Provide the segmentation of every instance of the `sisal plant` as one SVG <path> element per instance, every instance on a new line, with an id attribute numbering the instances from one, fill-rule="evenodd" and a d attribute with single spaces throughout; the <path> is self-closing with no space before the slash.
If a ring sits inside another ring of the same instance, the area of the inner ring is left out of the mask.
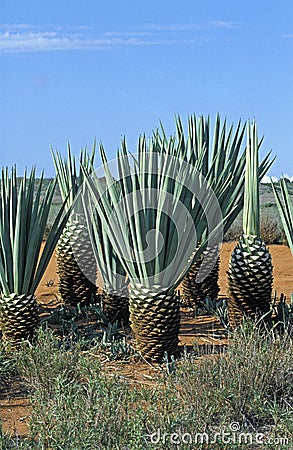
<path id="1" fill-rule="evenodd" d="M 285 177 L 281 178 L 279 183 L 280 185 L 279 190 L 276 189 L 275 184 L 271 182 L 272 187 L 275 197 L 278 209 L 283 226 L 288 243 L 293 257 L 293 205 L 292 198 L 293 192 L 290 193 L 287 183 Z"/>
<path id="2" fill-rule="evenodd" d="M 176 133 L 175 138 L 177 143 L 176 148 L 181 158 L 194 166 L 205 178 L 209 186 L 213 191 L 219 203 L 223 216 L 229 216 L 223 225 L 225 234 L 243 207 L 245 163 L 245 152 L 242 148 L 245 126 L 239 121 L 235 130 L 233 124 L 228 128 L 226 119 L 222 122 L 219 114 L 217 114 L 213 132 L 209 117 L 191 115 L 188 120 L 187 135 L 185 134 L 182 121 L 178 115 L 176 119 Z M 217 242 L 213 247 L 208 247 L 190 268 L 182 283 L 182 299 L 184 304 L 193 308 L 204 305 L 207 297 L 213 300 L 217 298 L 219 291 L 218 279 L 220 258 L 219 253 L 221 242 Z M 260 178 L 264 175 L 271 163 L 268 154 L 261 163 L 259 169 Z M 156 131 L 161 147 L 165 146 L 168 139 L 161 123 L 161 131 Z M 196 243 L 200 246 L 201 242 Z"/>
<path id="3" fill-rule="evenodd" d="M 3 340 L 9 342 L 12 346 L 16 346 L 23 340 L 31 337 L 39 320 L 37 303 L 35 295 L 36 289 L 44 274 L 60 235 L 68 218 L 69 210 L 64 215 L 64 206 L 59 212 L 44 242 L 47 224 L 56 182 L 51 180 L 46 187 L 43 175 L 37 181 L 34 167 L 28 175 L 26 171 L 22 178 L 18 178 L 15 166 L 9 174 L 8 168 L 2 168 L 0 187 L 0 317 L 0 326 Z"/>
<path id="4" fill-rule="evenodd" d="M 60 237 L 57 247 L 57 272 L 59 276 L 59 282 L 58 287 L 60 299 L 66 304 L 72 306 L 88 304 L 95 299 L 96 293 L 96 285 L 97 269 L 85 217 L 82 208 L 77 207 L 75 203 L 78 193 L 84 181 L 84 177 L 81 165 L 89 168 L 93 166 L 95 151 L 95 143 L 91 155 L 85 150 L 81 150 L 78 164 L 68 144 L 67 158 L 63 158 L 59 151 L 52 152 L 59 187 L 62 199 L 65 204 L 67 209 L 71 207 L 72 211 Z"/>
<path id="5" fill-rule="evenodd" d="M 130 322 L 135 337 L 137 349 L 145 359 L 159 363 L 164 357 L 166 351 L 170 357 L 178 352 L 178 337 L 180 322 L 179 301 L 175 291 L 182 280 L 188 268 L 201 254 L 208 241 L 217 243 L 222 228 L 223 220 L 220 208 L 212 190 L 207 186 L 203 176 L 198 172 L 195 166 L 187 163 L 179 154 L 180 149 L 172 137 L 163 148 L 155 137 L 147 141 L 145 137 L 141 136 L 138 143 L 137 155 L 130 154 L 124 145 L 117 153 L 117 172 L 114 176 L 111 172 L 105 154 L 101 154 L 104 168 L 105 184 L 97 177 L 88 177 L 87 182 L 93 202 L 107 235 L 127 274 L 128 279 Z M 203 244 L 194 252 L 197 240 Z"/>
<path id="6" fill-rule="evenodd" d="M 262 318 L 269 323 L 270 317 L 273 276 L 273 272 L 271 256 L 265 244 L 262 240 L 260 234 L 259 178 L 259 164 L 258 160 L 259 146 L 257 127 L 256 123 L 251 124 L 248 121 L 247 128 L 246 167 L 244 193 L 243 222 L 243 232 L 239 241 L 233 251 L 230 258 L 228 274 L 228 290 L 229 300 L 228 305 L 229 321 L 232 328 L 240 324 L 245 317 L 249 317 L 253 320 L 257 320 Z"/>
<path id="7" fill-rule="evenodd" d="M 101 218 L 96 207 L 93 203 L 86 182 L 79 196 L 79 200 L 82 204 L 87 223 L 92 246 L 98 268 L 103 281 L 103 287 L 99 296 L 103 312 L 111 324 L 116 321 L 120 324 L 127 325 L 129 321 L 129 313 L 128 294 L 126 273 L 116 252 L 115 251 L 106 231 L 107 224 Z M 87 167 L 82 166 L 83 171 L 86 179 L 91 178 L 95 179 L 96 183 L 100 182 L 97 175 L 94 171 L 89 171 Z M 103 160 L 106 160 L 105 152 L 102 144 L 100 144 L 100 152 Z M 107 201 L 111 207 L 114 207 L 108 194 Z M 111 182 L 115 183 L 114 177 Z M 117 188 L 119 192 L 119 186 Z"/>

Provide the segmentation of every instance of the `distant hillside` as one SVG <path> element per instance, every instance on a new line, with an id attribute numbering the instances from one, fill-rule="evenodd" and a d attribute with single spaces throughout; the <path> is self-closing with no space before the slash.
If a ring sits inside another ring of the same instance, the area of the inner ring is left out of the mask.
<path id="1" fill-rule="evenodd" d="M 262 230 L 261 232 L 264 240 L 269 243 L 280 243 L 285 242 L 285 237 L 278 212 L 274 195 L 270 184 L 265 184 L 261 183 L 260 186 L 261 221 Z M 231 227 L 229 231 L 225 236 L 225 240 L 234 240 L 239 238 L 242 228 L 242 214 L 240 214 Z M 51 210 L 49 218 L 49 227 L 53 222 L 53 221 L 57 214 L 62 203 L 62 200 L 58 186 L 56 186 Z M 289 185 L 289 191 L 292 192 L 292 202 L 293 200 L 293 181 Z M 45 189 L 50 180 L 51 179 L 44 179 L 44 189 Z"/>
<path id="2" fill-rule="evenodd" d="M 276 205 L 275 198 L 270 184 L 265 184 L 261 183 L 260 186 L 260 202 L 262 206 L 264 206 L 268 207 L 274 205 Z M 60 194 L 60 190 L 57 184 L 55 191 L 54 197 L 53 199 L 53 203 L 57 205 L 62 203 L 62 199 Z M 292 199 L 293 197 L 293 182 L 289 182 L 289 189 L 292 193 Z M 44 182 L 44 188 L 45 188 L 51 179 L 45 179 Z"/>

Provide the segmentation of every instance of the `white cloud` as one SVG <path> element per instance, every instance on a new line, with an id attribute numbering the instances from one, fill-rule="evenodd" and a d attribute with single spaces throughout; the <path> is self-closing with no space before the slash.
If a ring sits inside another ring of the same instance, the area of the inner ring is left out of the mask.
<path id="1" fill-rule="evenodd" d="M 189 44 L 197 43 L 203 41 L 203 39 L 144 39 L 134 35 L 129 37 L 125 36 L 119 37 L 113 36 L 97 38 L 90 38 L 77 35 L 61 35 L 56 32 L 36 32 L 12 33 L 10 32 L 0 33 L 0 53 L 24 52 L 45 51 L 68 50 L 87 50 L 103 48 L 108 46 L 127 45 L 156 45 Z"/>
<path id="2" fill-rule="evenodd" d="M 145 24 L 143 28 L 150 30 L 162 32 L 160 31 L 170 31 L 174 32 L 179 31 L 185 31 L 195 29 L 200 29 L 194 24 L 167 24 L 151 23 L 147 23 L 149 24 Z"/>
<path id="3" fill-rule="evenodd" d="M 122 37 L 133 37 L 148 36 L 153 35 L 153 33 L 147 32 L 130 32 L 114 31 L 110 31 L 108 32 L 104 32 L 103 34 L 104 36 L 117 37 L 117 36 Z"/>
<path id="4" fill-rule="evenodd" d="M 193 44 L 209 40 L 198 35 L 188 37 L 181 34 L 165 35 L 160 31 L 172 31 L 176 32 L 190 30 L 197 30 L 211 28 L 234 28 L 233 24 L 229 22 L 219 21 L 215 21 L 200 25 L 192 24 L 181 24 L 167 25 L 151 24 L 146 26 L 143 30 L 133 31 L 113 31 L 105 32 L 97 36 L 92 28 L 83 25 L 69 26 L 70 25 L 58 26 L 48 25 L 44 31 L 39 25 L 19 24 L 4 24 L 0 25 L 0 53 L 48 51 L 69 50 L 90 50 L 99 49 L 111 46 L 124 45 L 140 46 L 143 45 L 164 45 L 187 44 Z"/>
<path id="5" fill-rule="evenodd" d="M 207 26 L 218 28 L 231 29 L 235 29 L 240 28 L 240 24 L 235 22 L 226 21 L 220 20 L 215 20 L 217 21 L 212 21 L 207 24 Z"/>
<path id="6" fill-rule="evenodd" d="M 91 30 L 94 28 L 86 25 L 70 25 L 66 24 L 61 26 L 61 25 L 54 24 L 54 25 L 49 23 L 45 25 L 29 24 L 25 23 L 3 24 L 0 23 L 0 30 L 14 32 L 25 30 L 28 30 L 37 32 L 37 31 L 41 32 L 45 27 L 47 31 L 56 31 L 61 30 L 66 31 L 77 31 L 75 32 L 82 31 Z"/>
<path id="7" fill-rule="evenodd" d="M 0 52 L 22 52 L 37 51 L 56 50 L 60 50 L 68 48 L 77 47 L 81 44 L 80 40 L 71 36 L 60 36 L 55 32 L 35 32 L 31 31 L 27 32 L 15 32 L 7 31 L 0 34 Z"/>
<path id="8" fill-rule="evenodd" d="M 236 29 L 240 27 L 239 23 L 227 21 L 219 20 L 207 22 L 201 23 L 196 23 L 166 24 L 150 23 L 145 25 L 144 28 L 147 29 L 159 31 L 171 31 L 175 32 L 177 31 L 200 30 L 205 30 L 218 28 L 221 29 Z"/>
<path id="9" fill-rule="evenodd" d="M 271 178 L 274 183 L 278 182 L 278 178 L 275 176 L 271 176 L 271 177 L 266 175 L 261 179 L 261 183 L 269 183 L 271 182 Z"/>
<path id="10" fill-rule="evenodd" d="M 278 183 L 281 177 L 272 176 L 268 176 L 266 175 L 261 179 L 261 183 L 270 183 L 272 178 L 273 183 Z M 293 176 L 290 177 L 289 175 L 285 174 L 286 175 L 281 175 L 283 176 L 289 180 L 291 182 L 293 182 Z"/>
<path id="11" fill-rule="evenodd" d="M 0 29 L 7 31 L 14 31 L 20 30 L 31 29 L 32 27 L 32 25 L 21 23 L 17 23 L 19 24 L 0 24 Z"/>

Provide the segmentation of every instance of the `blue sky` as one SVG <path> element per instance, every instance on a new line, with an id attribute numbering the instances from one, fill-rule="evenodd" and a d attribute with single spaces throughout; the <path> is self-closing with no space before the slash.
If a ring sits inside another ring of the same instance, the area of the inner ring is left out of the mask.
<path id="1" fill-rule="evenodd" d="M 272 148 L 277 159 L 268 174 L 278 176 L 283 173 L 293 176 L 293 2 L 289 0 L 221 0 L 144 1 L 54 0 L 46 1 L 24 0 L 0 0 L 0 144 L 1 166 L 17 164 L 19 173 L 36 163 L 39 173 L 43 168 L 47 177 L 54 174 L 50 145 L 65 154 L 68 140 L 73 151 L 78 154 L 81 147 L 91 147 L 94 139 L 102 141 L 110 158 L 114 156 L 122 136 L 126 135 L 129 149 L 134 151 L 139 134 L 150 136 L 161 120 L 170 134 L 174 131 L 174 115 L 179 113 L 185 124 L 189 114 L 210 115 L 213 123 L 217 111 L 231 124 L 243 120 L 256 118 L 260 134 L 266 135 L 261 154 Z"/>

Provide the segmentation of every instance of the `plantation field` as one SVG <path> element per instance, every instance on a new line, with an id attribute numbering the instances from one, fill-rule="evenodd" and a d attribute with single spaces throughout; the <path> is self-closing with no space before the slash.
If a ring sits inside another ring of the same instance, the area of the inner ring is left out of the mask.
<path id="1" fill-rule="evenodd" d="M 181 316 L 180 345 L 192 346 L 196 342 L 200 347 L 211 346 L 215 348 L 227 344 L 227 338 L 222 332 L 222 326 L 216 318 L 207 314 L 194 317 L 186 309 L 182 309 Z M 0 412 L 3 423 L 3 429 L 14 434 L 25 435 L 28 430 L 27 426 L 31 412 L 30 397 L 24 394 L 23 387 L 16 381 L 12 386 L 1 389 L 0 404 Z M 147 364 L 131 359 L 123 361 L 113 361 L 105 356 L 103 363 L 103 369 L 106 375 L 111 379 L 117 375 L 120 380 L 124 380 L 129 385 L 137 387 L 152 388 L 157 382 L 158 371 Z M 293 260 L 289 248 L 283 245 L 270 245 L 270 251 L 272 255 L 274 270 L 274 287 L 278 294 L 284 293 L 288 299 L 293 289 Z M 54 255 L 36 293 L 39 302 L 46 304 L 55 299 L 57 292 L 58 277 L 56 273 L 56 259 Z M 221 254 L 220 276 L 219 280 L 222 296 L 226 296 L 226 274 L 230 254 L 235 244 L 233 241 L 222 245 Z"/>
<path id="2" fill-rule="evenodd" d="M 174 449 L 170 437 L 175 433 L 176 442 L 183 436 L 208 432 L 211 439 L 225 430 L 237 437 L 241 432 L 260 433 L 267 448 L 293 448 L 292 408 L 293 344 L 293 262 L 278 212 L 275 197 L 269 184 L 260 186 L 260 208 L 258 188 L 251 181 L 256 177 L 257 159 L 251 157 L 249 144 L 246 156 L 256 163 L 248 165 L 250 176 L 246 177 L 243 213 L 237 208 L 232 226 L 226 224 L 224 242 L 220 249 L 219 291 L 205 290 L 202 298 L 197 304 L 195 298 L 199 290 L 193 265 L 193 291 L 187 302 L 185 279 L 177 288 L 176 279 L 181 280 L 183 258 L 178 258 L 177 273 L 168 274 L 169 291 L 156 289 L 167 281 L 163 278 L 150 286 L 144 283 L 144 273 L 149 274 L 149 261 L 142 260 L 123 268 L 108 235 L 99 234 L 109 220 L 109 199 L 99 196 L 103 204 L 96 221 L 92 222 L 97 239 L 92 241 L 99 256 L 98 263 L 105 261 L 108 272 L 97 276 L 98 297 L 94 285 L 88 283 L 71 253 L 69 241 L 84 232 L 83 225 L 76 220 L 68 222 L 61 237 L 52 225 L 62 203 L 60 192 L 51 190 L 53 200 L 48 221 L 42 220 L 43 227 L 38 242 L 24 235 L 18 241 L 30 243 L 31 249 L 14 252 L 8 262 L 21 261 L 20 255 L 34 253 L 34 261 L 43 261 L 47 249 L 51 248 L 44 266 L 45 272 L 32 272 L 40 275 L 35 285 L 37 302 L 32 297 L 19 295 L 15 301 L 13 288 L 5 286 L 15 272 L 16 263 L 8 266 L 2 283 L 7 292 L 5 301 L 10 307 L 12 317 L 1 326 L 2 340 L 0 350 L 0 449 L 129 450 Z M 163 230 L 172 256 L 173 228 L 169 222 L 158 224 L 157 218 L 166 220 L 162 210 L 155 220 L 145 207 L 146 221 L 150 230 Z M 85 255 L 85 265 L 95 279 L 95 258 L 87 236 L 80 244 L 78 250 Z M 239 181 L 229 186 L 221 198 L 223 210 L 234 205 L 241 185 Z M 132 224 L 131 244 L 135 253 L 141 254 L 142 245 L 139 222 Z M 13 215 L 17 209 L 6 207 L 4 224 L 10 224 L 6 236 L 14 236 L 10 229 L 23 222 Z M 175 448 L 240 448 L 244 445 L 235 441 L 235 445 L 225 444 L 192 446 L 182 442 Z M 163 171 L 148 180 L 139 176 L 141 191 L 157 182 Z M 46 195 L 49 179 L 35 191 L 37 201 Z M 15 338 L 15 324 L 27 331 L 16 341 L 6 339 L 9 335 Z M 30 313 L 33 329 L 22 308 L 27 300 L 32 303 Z M 11 190 L 6 182 L 6 191 L 15 194 L 18 181 L 14 173 Z M 235 253 L 227 275 L 230 256 L 239 238 L 241 244 Z M 114 184 L 111 200 L 120 198 L 120 188 Z M 158 259 L 153 269 L 162 269 L 168 259 Z M 197 230 L 206 223 L 203 214 L 196 221 Z M 257 236 L 265 241 L 272 256 L 273 272 L 267 250 Z M 93 187 L 98 184 L 99 192 L 105 188 L 101 179 L 95 179 Z M 237 319 L 239 311 L 242 318 L 246 306 L 249 312 L 244 322 Z M 239 308 L 239 286 L 246 288 Z M 212 249 L 204 257 L 205 268 L 209 267 L 206 257 L 214 258 Z M 142 264 L 139 273 L 143 283 L 137 283 L 137 264 Z M 120 281 L 111 277 L 111 269 L 121 275 Z M 275 301 L 270 315 L 270 300 L 275 291 Z M 189 188 L 181 192 L 190 203 Z M 34 186 L 30 189 L 29 202 L 33 199 Z M 124 183 L 123 188 L 132 189 L 132 183 Z M 39 251 L 46 238 L 45 253 Z M 189 203 L 191 212 L 195 214 L 196 208 Z M 128 236 L 125 228 L 120 240 Z M 229 312 L 227 306 L 229 275 Z M 256 134 L 253 147 L 257 152 Z M 140 190 L 129 191 L 139 196 Z M 184 227 L 184 240 L 189 235 Z M 58 261 L 55 248 L 58 240 Z M 19 274 L 28 273 L 19 267 Z M 290 237 L 286 231 L 287 238 L 292 248 Z M 250 209 L 255 204 L 255 215 Z M 121 314 L 127 305 L 127 314 Z M 70 270 L 65 271 L 64 261 Z"/>

